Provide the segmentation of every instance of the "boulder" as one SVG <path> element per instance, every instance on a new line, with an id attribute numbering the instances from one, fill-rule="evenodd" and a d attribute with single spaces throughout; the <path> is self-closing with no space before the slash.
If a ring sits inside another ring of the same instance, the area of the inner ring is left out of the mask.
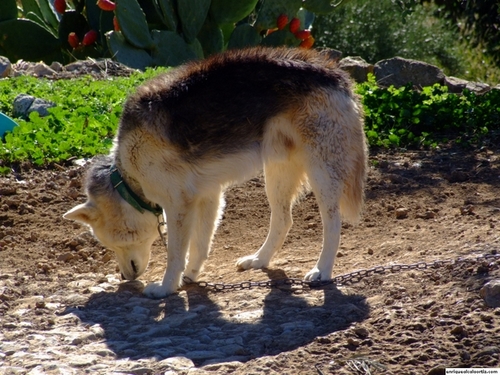
<path id="1" fill-rule="evenodd" d="M 12 65 L 10 61 L 7 57 L 0 56 L 0 78 L 5 78 L 11 76 L 13 72 L 12 67 Z"/>
<path id="2" fill-rule="evenodd" d="M 339 63 L 339 67 L 344 70 L 347 71 L 356 82 L 361 83 L 367 81 L 368 73 L 374 73 L 374 65 L 370 64 L 360 57 L 358 56 L 349 56 L 342 59 Z"/>
<path id="3" fill-rule="evenodd" d="M 500 279 L 494 279 L 485 284 L 480 290 L 480 295 L 484 300 L 487 306 L 492 307 L 500 307 Z"/>
<path id="4" fill-rule="evenodd" d="M 56 72 L 51 68 L 43 62 L 39 62 L 39 63 L 34 64 L 28 69 L 27 74 L 32 75 L 36 77 L 52 77 L 56 75 Z"/>
<path id="5" fill-rule="evenodd" d="M 453 93 L 462 93 L 463 89 L 465 89 L 465 88 L 469 82 L 466 80 L 451 76 L 447 76 L 444 80 L 444 84 L 448 87 L 448 92 Z"/>
<path id="6" fill-rule="evenodd" d="M 421 87 L 431 86 L 437 83 L 442 84 L 444 83 L 445 75 L 442 70 L 435 66 L 424 62 L 398 57 L 382 60 L 375 64 L 374 68 L 374 72 L 378 84 L 387 87 L 393 85 L 396 87 L 401 87 L 411 82 L 413 85 Z"/>
<path id="7" fill-rule="evenodd" d="M 55 107 L 56 105 L 55 103 L 25 94 L 20 94 L 14 99 L 13 108 L 13 113 L 14 117 L 18 117 L 27 118 L 31 112 L 38 112 L 42 117 L 49 115 L 48 108 Z"/>
<path id="8" fill-rule="evenodd" d="M 491 87 L 487 84 L 479 82 L 468 82 L 466 86 L 466 89 L 471 90 L 469 91 L 473 92 L 478 95 L 483 94 L 491 90 Z"/>
<path id="9" fill-rule="evenodd" d="M 321 54 L 325 54 L 331 59 L 335 61 L 338 61 L 342 56 L 342 52 L 337 50 L 328 48 L 323 48 L 325 49 L 321 49 L 320 52 Z"/>

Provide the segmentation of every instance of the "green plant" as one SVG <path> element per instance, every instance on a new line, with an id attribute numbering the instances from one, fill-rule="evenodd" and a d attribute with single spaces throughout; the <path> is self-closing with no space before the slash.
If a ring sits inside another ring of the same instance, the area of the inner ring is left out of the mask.
<path id="1" fill-rule="evenodd" d="M 304 47 L 310 48 L 315 40 L 309 37 L 296 35 L 286 28 L 275 31 L 279 16 L 300 20 L 301 30 L 310 28 L 314 19 L 314 13 L 329 13 L 334 9 L 329 0 L 184 0 L 121 0 L 114 2 L 109 0 L 64 0 L 21 0 L 20 19 L 15 0 L 2 0 L 0 7 L 0 52 L 14 61 L 21 59 L 50 63 L 54 60 L 66 62 L 87 57 L 111 57 L 131 67 L 142 69 L 149 66 L 175 66 L 192 59 L 202 58 L 228 48 L 238 48 L 261 44 L 271 46 L 283 45 L 298 46 L 305 39 Z"/>
<path id="2" fill-rule="evenodd" d="M 162 70 L 148 70 L 143 74 L 136 74 L 130 77 L 99 81 L 86 77 L 70 80 L 49 81 L 23 76 L 12 79 L 0 81 L 0 111 L 12 116 L 12 106 L 15 96 L 22 92 L 56 102 L 57 106 L 49 110 L 49 115 L 42 118 L 36 113 L 31 113 L 28 120 L 15 119 L 19 125 L 11 132 L 5 134 L 3 143 L 0 139 L 0 172 L 9 170 L 8 166 L 18 162 L 29 161 L 38 166 L 54 162 L 61 162 L 72 156 L 81 158 L 109 152 L 126 95 L 139 84 Z"/>
<path id="3" fill-rule="evenodd" d="M 367 137 L 371 145 L 383 147 L 423 147 L 435 146 L 440 142 L 446 141 L 452 138 L 456 141 L 460 142 L 465 139 L 473 142 L 478 140 L 484 135 L 493 130 L 500 130 L 500 90 L 492 90 L 482 95 L 477 95 L 467 90 L 460 94 L 448 93 L 447 87 L 438 85 L 423 88 L 421 92 L 415 91 L 411 83 L 401 88 L 380 88 L 376 85 L 374 76 L 371 75 L 368 82 L 358 85 L 357 90 L 361 96 L 365 110 L 365 129 Z"/>

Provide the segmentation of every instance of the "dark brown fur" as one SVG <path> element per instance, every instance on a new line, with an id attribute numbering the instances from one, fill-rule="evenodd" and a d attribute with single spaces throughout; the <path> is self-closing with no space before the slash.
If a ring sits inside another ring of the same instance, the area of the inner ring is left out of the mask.
<path id="1" fill-rule="evenodd" d="M 193 62 L 181 68 L 157 77 L 138 89 L 126 103 L 120 128 L 120 135 L 138 126 L 151 126 L 161 131 L 170 142 L 180 148 L 186 159 L 197 160 L 208 154 L 226 154 L 243 150 L 262 140 L 265 123 L 272 117 L 293 107 L 298 107 L 305 94 L 322 87 L 331 87 L 350 95 L 351 82 L 348 76 L 325 54 L 299 49 L 277 49 L 256 48 L 229 52 L 214 56 L 206 60 Z M 211 114 L 210 118 L 206 117 L 207 112 Z"/>

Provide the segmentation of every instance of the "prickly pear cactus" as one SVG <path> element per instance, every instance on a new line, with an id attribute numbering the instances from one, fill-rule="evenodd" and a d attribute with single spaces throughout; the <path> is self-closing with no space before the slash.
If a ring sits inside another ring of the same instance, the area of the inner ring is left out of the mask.
<path id="1" fill-rule="evenodd" d="M 177 2 L 178 12 L 184 38 L 188 43 L 192 43 L 194 41 L 205 22 L 210 6 L 210 0 L 183 0 Z"/>
<path id="2" fill-rule="evenodd" d="M 302 3 L 302 0 L 265 0 L 262 5 L 260 9 L 254 26 L 255 26 L 258 31 L 275 28 L 277 19 L 280 15 L 285 14 L 290 20 L 294 17 L 301 7 Z"/>
<path id="3" fill-rule="evenodd" d="M 222 30 L 210 14 L 206 19 L 204 25 L 199 33 L 197 38 L 200 42 L 203 50 L 204 57 L 207 57 L 215 53 L 221 52 L 224 48 L 224 35 Z"/>
<path id="4" fill-rule="evenodd" d="M 174 0 L 157 0 L 156 4 L 157 4 L 157 11 L 162 19 L 168 30 L 176 32 L 179 23 L 177 13 L 174 4 Z"/>
<path id="5" fill-rule="evenodd" d="M 137 1 L 138 0 L 120 0 L 116 2 L 116 8 L 115 13 L 121 28 L 121 30 L 126 40 L 134 47 L 144 49 L 149 49 L 155 46 L 149 30 L 145 15 Z"/>
<path id="6" fill-rule="evenodd" d="M 176 66 L 190 60 L 198 58 L 199 46 L 193 41 L 194 45 L 188 45 L 181 36 L 171 31 L 163 30 L 155 30 L 153 33 L 153 39 L 155 43 L 155 48 L 153 52 L 153 64 L 161 66 Z"/>
<path id="7" fill-rule="evenodd" d="M 137 48 L 128 43 L 121 32 L 111 31 L 106 34 L 107 43 L 111 52 L 116 60 L 132 68 L 144 70 L 145 68 L 153 65 L 153 60 L 150 54 L 143 49 Z"/>
<path id="8" fill-rule="evenodd" d="M 246 22 L 237 26 L 232 33 L 230 37 L 228 45 L 228 49 L 234 49 L 243 48 L 251 46 L 258 46 L 261 42 L 262 38 L 256 28 Z"/>
<path id="9" fill-rule="evenodd" d="M 75 59 L 91 57 L 111 57 L 129 66 L 141 69 L 156 65 L 177 65 L 189 60 L 203 58 L 230 48 L 243 48 L 256 45 L 277 46 L 283 45 L 310 48 L 314 43 L 310 28 L 314 20 L 314 13 L 330 13 L 335 7 L 330 0 L 0 0 L 0 51 L 9 58 L 51 62 L 55 60 L 67 63 Z M 17 19 L 19 13 L 23 18 Z"/>
<path id="10" fill-rule="evenodd" d="M 212 0 L 211 2 L 210 11 L 213 16 L 216 23 L 220 25 L 225 24 L 233 24 L 243 19 L 251 13 L 255 8 L 257 4 L 258 0 Z"/>

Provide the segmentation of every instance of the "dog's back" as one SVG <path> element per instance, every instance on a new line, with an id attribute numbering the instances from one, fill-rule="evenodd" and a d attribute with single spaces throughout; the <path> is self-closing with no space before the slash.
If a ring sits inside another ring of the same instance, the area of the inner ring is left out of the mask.
<path id="1" fill-rule="evenodd" d="M 304 99 L 310 92 L 323 88 L 339 91 L 348 96 L 351 95 L 351 83 L 346 73 L 336 67 L 336 63 L 325 54 L 303 49 L 274 49 L 256 48 L 225 53 L 208 59 L 191 63 L 171 73 L 161 75 L 138 89 L 137 93 L 130 98 L 125 106 L 120 131 L 121 135 L 134 127 L 145 126 L 153 128 L 182 150 L 184 157 L 192 160 L 202 158 L 206 154 L 226 154 L 239 151 L 255 142 L 261 142 L 267 121 L 278 114 L 294 108 L 300 108 L 304 103 Z"/>

